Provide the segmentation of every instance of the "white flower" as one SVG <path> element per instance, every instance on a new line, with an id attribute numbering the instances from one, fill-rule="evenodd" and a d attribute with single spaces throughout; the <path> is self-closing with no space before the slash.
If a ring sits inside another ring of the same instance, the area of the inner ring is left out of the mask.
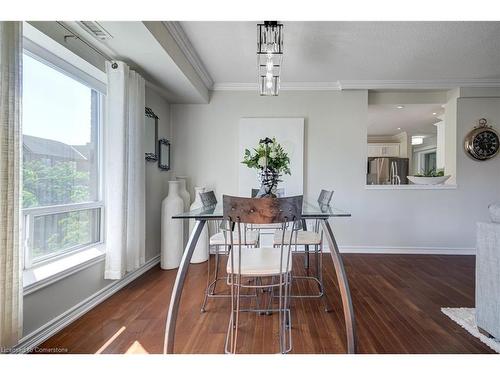
<path id="1" fill-rule="evenodd" d="M 275 151 L 271 151 L 269 155 L 269 156 L 271 159 L 275 159 L 276 157 L 277 156 Z"/>
<path id="2" fill-rule="evenodd" d="M 263 157 L 260 157 L 258 161 L 258 165 L 263 168 L 267 167 L 267 158 L 265 156 L 261 156 Z"/>

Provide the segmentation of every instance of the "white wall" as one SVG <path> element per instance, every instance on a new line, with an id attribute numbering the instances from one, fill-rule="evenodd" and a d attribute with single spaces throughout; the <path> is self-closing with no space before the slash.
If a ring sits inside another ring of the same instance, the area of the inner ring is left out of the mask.
<path id="1" fill-rule="evenodd" d="M 335 92 L 319 91 L 282 91 L 278 97 L 260 97 L 254 92 L 214 91 L 209 105 L 171 105 L 172 130 L 175 141 L 173 156 L 176 173 L 190 176 L 193 184 L 214 186 L 218 195 L 237 193 L 237 168 L 242 156 L 237 154 L 237 130 L 240 117 L 305 117 L 305 159 L 304 182 L 306 199 L 314 200 L 322 188 L 335 190 L 333 201 L 336 206 L 352 213 L 352 218 L 334 219 L 333 224 L 340 246 L 349 251 L 379 249 L 413 251 L 427 251 L 434 250 L 458 252 L 467 251 L 474 247 L 475 221 L 487 219 L 487 204 L 500 198 L 500 157 L 483 164 L 478 164 L 468 159 L 462 150 L 461 143 L 466 130 L 471 128 L 473 118 L 487 117 L 485 111 L 490 111 L 491 123 L 498 128 L 500 124 L 500 99 L 460 99 L 456 106 L 458 127 L 456 139 L 457 150 L 458 188 L 450 190 L 365 190 L 366 150 L 367 91 L 360 90 Z"/>
<path id="2" fill-rule="evenodd" d="M 402 158 L 410 158 L 410 163 L 411 161 L 411 155 L 409 152 L 408 140 L 409 136 L 408 136 L 407 132 L 402 132 L 395 135 L 395 137 L 399 140 L 400 148 L 400 155 L 398 155 Z"/>
<path id="3" fill-rule="evenodd" d="M 303 182 L 304 140 L 304 118 L 242 118 L 239 123 L 238 144 L 239 147 L 238 154 L 243 155 L 246 149 L 253 150 L 260 141 L 272 134 L 280 145 L 286 149 L 290 162 L 290 175 L 282 174 L 281 179 L 280 186 L 284 191 L 287 196 L 302 195 L 304 186 Z M 245 164 L 239 163 L 238 174 L 238 195 L 251 197 L 251 189 L 260 187 L 256 180 L 257 170 L 248 168 Z"/>
<path id="4" fill-rule="evenodd" d="M 159 169 L 157 162 L 146 162 L 146 261 L 159 254 L 160 250 L 161 205 L 161 202 L 167 194 L 168 188 L 168 181 L 171 176 L 171 171 L 166 172 Z M 160 95 L 147 87 L 146 92 L 146 106 L 151 108 L 155 114 L 159 117 L 158 138 L 166 138 L 171 141 L 170 114 L 170 106 Z"/>
<path id="5" fill-rule="evenodd" d="M 441 121 L 435 124 L 437 130 L 437 139 L 436 143 L 437 143 L 436 165 L 437 169 L 444 169 L 445 165 L 446 143 L 446 125 L 444 121 Z"/>
<path id="6" fill-rule="evenodd" d="M 202 184 L 214 187 L 218 195 L 237 193 L 237 169 L 243 155 L 238 155 L 238 125 L 240 117 L 305 117 L 305 164 L 304 178 L 305 194 L 318 195 L 317 182 L 311 187 L 311 181 L 317 181 L 322 172 L 321 165 L 325 159 L 331 160 L 330 170 L 337 172 L 329 174 L 329 179 L 323 180 L 324 189 L 347 180 L 351 186 L 357 182 L 364 183 L 364 174 L 354 175 L 342 168 L 342 164 L 353 164 L 352 155 L 366 154 L 366 127 L 360 125 L 366 123 L 367 92 L 304 92 L 299 94 L 295 92 L 283 92 L 277 97 L 270 98 L 258 96 L 253 92 L 213 92 L 210 105 L 171 105 L 173 137 L 176 143 L 173 149 L 174 169 L 176 174 L 185 174 L 191 177 L 193 184 Z M 353 134 L 362 140 L 352 149 L 345 138 Z M 364 167 L 364 158 L 356 157 L 357 167 Z M 334 153 L 342 156 L 333 158 Z"/>
<path id="7" fill-rule="evenodd" d="M 457 152 L 461 150 L 461 145 L 457 146 L 457 136 L 458 128 L 457 119 L 458 103 L 457 99 L 460 94 L 460 89 L 449 91 L 448 94 L 447 101 L 445 105 L 445 113 L 444 120 L 447 127 L 444 135 L 445 139 L 445 153 L 444 157 L 445 173 L 447 175 L 451 175 L 450 179 L 445 183 L 450 184 L 455 184 L 457 181 L 457 160 L 456 156 Z"/>

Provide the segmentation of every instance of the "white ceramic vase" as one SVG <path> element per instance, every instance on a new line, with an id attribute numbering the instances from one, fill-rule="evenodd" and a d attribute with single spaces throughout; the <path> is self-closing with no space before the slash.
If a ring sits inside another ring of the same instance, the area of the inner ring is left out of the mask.
<path id="1" fill-rule="evenodd" d="M 172 219 L 172 216 L 184 212 L 184 202 L 179 193 L 181 185 L 181 181 L 169 181 L 169 189 L 167 197 L 162 202 L 161 231 L 161 269 L 173 269 L 179 267 L 184 249 L 183 232 L 184 224 L 184 220 L 176 219 Z"/>
<path id="2" fill-rule="evenodd" d="M 186 176 L 177 176 L 176 178 L 181 184 L 179 194 L 183 200 L 184 204 L 184 212 L 190 211 L 189 210 L 191 202 L 190 195 L 187 189 L 187 181 L 188 177 Z M 184 247 L 186 246 L 189 239 L 189 227 L 187 223 L 186 223 L 184 227 L 183 238 L 184 243 Z"/>
<path id="3" fill-rule="evenodd" d="M 202 231 L 195 248 L 191 261 L 191 263 L 201 263 L 207 261 L 209 256 L 208 235 L 208 228 L 206 224 Z M 203 206 L 201 199 L 200 194 L 206 191 L 205 187 L 195 187 L 195 198 L 193 202 L 190 207 L 190 210 L 199 209 Z M 195 220 L 191 219 L 189 222 L 189 233 L 191 234 L 194 229 L 195 224 Z"/>
<path id="4" fill-rule="evenodd" d="M 452 176 L 450 175 L 445 175 L 447 176 L 431 177 L 425 177 L 411 176 L 407 176 L 408 180 L 415 184 L 422 185 L 433 185 L 442 184 Z"/>

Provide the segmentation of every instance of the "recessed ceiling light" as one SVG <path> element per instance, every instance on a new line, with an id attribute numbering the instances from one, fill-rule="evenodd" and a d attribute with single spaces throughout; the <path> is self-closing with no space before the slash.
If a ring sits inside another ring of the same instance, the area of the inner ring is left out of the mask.
<path id="1" fill-rule="evenodd" d="M 434 116 L 438 114 L 435 112 L 432 113 Z"/>
<path id="2" fill-rule="evenodd" d="M 395 108 L 400 109 L 406 108 L 403 106 L 405 105 L 399 105 Z"/>
<path id="3" fill-rule="evenodd" d="M 401 130 L 400 126 L 399 128 L 398 126 L 397 130 Z"/>

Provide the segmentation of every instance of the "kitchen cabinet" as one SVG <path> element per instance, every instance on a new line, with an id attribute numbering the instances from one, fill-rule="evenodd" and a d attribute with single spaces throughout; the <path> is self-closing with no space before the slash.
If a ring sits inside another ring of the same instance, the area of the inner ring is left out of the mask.
<path id="1" fill-rule="evenodd" d="M 368 157 L 400 157 L 400 143 L 368 143 Z"/>

